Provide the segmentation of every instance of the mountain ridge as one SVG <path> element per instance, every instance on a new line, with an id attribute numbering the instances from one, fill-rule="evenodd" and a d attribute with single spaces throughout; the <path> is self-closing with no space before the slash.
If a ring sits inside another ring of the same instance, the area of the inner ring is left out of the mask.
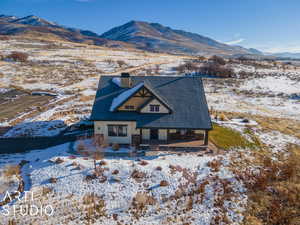
<path id="1" fill-rule="evenodd" d="M 92 44 L 108 47 L 128 48 L 132 48 L 155 52 L 174 54 L 199 55 L 225 55 L 248 54 L 261 54 L 257 49 L 249 49 L 239 46 L 232 46 L 217 41 L 211 38 L 194 33 L 176 29 L 156 23 L 152 23 L 141 21 L 132 20 L 122 25 L 115 27 L 100 35 L 95 32 L 89 30 L 85 30 L 64 26 L 58 24 L 33 15 L 31 15 L 20 18 L 8 15 L 0 15 L 0 34 L 9 35 L 15 35 L 30 34 L 40 36 L 50 34 L 55 37 L 69 41 L 76 42 L 85 42 Z"/>
<path id="2" fill-rule="evenodd" d="M 162 50 L 163 52 L 174 53 L 197 54 L 205 54 L 209 53 L 214 54 L 240 54 L 242 53 L 249 54 L 253 53 L 249 50 L 240 46 L 231 46 L 214 40 L 214 39 L 194 33 L 176 29 L 173 29 L 167 26 L 164 26 L 158 23 L 148 23 L 150 22 L 132 20 L 120 26 L 115 27 L 104 33 L 100 37 L 115 40 L 122 41 L 137 45 L 139 49 L 157 51 Z"/>

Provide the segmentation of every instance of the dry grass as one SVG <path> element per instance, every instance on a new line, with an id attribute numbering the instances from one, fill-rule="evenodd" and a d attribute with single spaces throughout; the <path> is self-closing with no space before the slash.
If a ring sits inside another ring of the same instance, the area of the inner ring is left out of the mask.
<path id="1" fill-rule="evenodd" d="M 254 174 L 249 171 L 242 175 L 242 178 L 248 189 L 249 202 L 244 223 L 245 225 L 256 224 L 263 224 L 267 225 L 271 224 L 276 225 L 293 225 L 300 224 L 300 177 L 300 150 L 299 146 L 292 146 L 289 150 L 290 154 L 287 159 L 280 161 L 274 161 L 271 159 L 266 157 L 261 164 L 262 168 L 258 174 Z"/>
<path id="2" fill-rule="evenodd" d="M 284 134 L 295 136 L 295 137 L 300 138 L 300 122 L 296 120 L 285 118 L 277 118 L 255 115 L 243 113 L 229 112 L 227 112 L 226 115 L 231 118 L 235 118 L 239 117 L 248 118 L 254 120 L 259 123 L 259 124 L 265 132 L 266 131 L 272 131 L 276 130 Z"/>
<path id="3" fill-rule="evenodd" d="M 104 200 L 99 197 L 98 195 L 91 193 L 93 194 L 86 194 L 83 198 L 83 203 L 85 216 L 84 220 L 85 219 L 87 223 L 88 224 L 94 223 L 102 217 L 104 216 L 108 216 L 106 214 L 106 205 Z"/>
<path id="4" fill-rule="evenodd" d="M 88 102 L 94 100 L 95 96 L 93 95 L 85 96 L 87 95 L 80 95 L 80 99 L 79 97 L 80 102 Z"/>
<path id="5" fill-rule="evenodd" d="M 138 192 L 135 197 L 134 197 L 132 201 L 131 214 L 137 219 L 142 215 L 148 205 L 154 205 L 156 202 L 156 200 L 151 196 L 146 193 Z"/>
<path id="6" fill-rule="evenodd" d="M 19 175 L 20 171 L 20 169 L 19 165 L 7 165 L 4 170 L 4 172 L 3 170 L 4 176 L 9 177 L 16 175 Z"/>

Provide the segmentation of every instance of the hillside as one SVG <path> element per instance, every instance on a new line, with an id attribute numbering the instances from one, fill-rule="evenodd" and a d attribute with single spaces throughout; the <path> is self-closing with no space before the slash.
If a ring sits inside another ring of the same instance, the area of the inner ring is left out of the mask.
<path id="1" fill-rule="evenodd" d="M 253 54 L 253 49 L 248 49 L 238 46 L 232 46 L 221 43 L 207 37 L 198 34 L 170 28 L 157 23 L 151 23 L 139 21 L 131 21 L 123 25 L 113 28 L 100 36 L 103 38 L 127 42 L 135 45 L 141 49 L 161 52 L 204 55 L 221 54 L 227 55 L 238 54 Z M 255 54 L 259 53 L 255 50 Z"/>
<path id="2" fill-rule="evenodd" d="M 0 34 L 5 35 L 20 35 L 37 37 L 42 38 L 47 38 L 51 37 L 53 39 L 84 43 L 99 45 L 99 46 L 112 47 L 129 48 L 134 46 L 123 42 L 115 41 L 102 38 L 95 33 L 91 31 L 72 28 L 62 26 L 57 24 L 38 17 L 32 15 L 23 18 L 19 18 L 12 16 L 0 15 Z"/>
<path id="3" fill-rule="evenodd" d="M 250 54 L 259 55 L 262 53 L 254 49 L 249 49 L 239 46 L 231 46 L 214 40 L 210 38 L 198 34 L 170 28 L 157 23 L 152 23 L 136 21 L 132 21 L 120 26 L 111 29 L 101 35 L 89 30 L 84 30 L 63 26 L 58 24 L 33 15 L 27 16 L 22 18 L 18 18 L 14 16 L 0 15 L 0 34 L 5 35 L 23 35 L 33 37 L 47 38 L 83 43 L 94 44 L 94 45 L 117 48 L 135 48 L 148 51 L 174 54 L 197 55 L 239 55 Z"/>

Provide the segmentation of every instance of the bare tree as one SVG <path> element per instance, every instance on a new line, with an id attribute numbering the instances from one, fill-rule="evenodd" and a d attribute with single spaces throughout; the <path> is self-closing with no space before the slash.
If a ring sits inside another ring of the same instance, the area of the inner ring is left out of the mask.
<path id="1" fill-rule="evenodd" d="M 210 60 L 216 63 L 221 65 L 225 65 L 226 63 L 226 62 L 222 57 L 215 55 L 211 57 Z"/>
<path id="2" fill-rule="evenodd" d="M 92 158 L 94 163 L 94 170 L 96 175 L 99 176 L 100 176 L 101 171 L 97 169 L 97 161 L 103 159 L 105 154 L 105 149 L 107 146 L 107 145 L 104 140 L 103 136 L 99 135 L 101 136 L 94 136 L 96 137 L 92 138 L 92 142 L 91 144 L 87 144 L 86 141 L 88 139 L 84 138 L 81 138 L 77 146 L 77 152 L 83 156 Z"/>
<path id="3" fill-rule="evenodd" d="M 122 67 L 127 65 L 127 63 L 125 61 L 121 60 L 117 60 L 116 62 L 121 69 Z"/>

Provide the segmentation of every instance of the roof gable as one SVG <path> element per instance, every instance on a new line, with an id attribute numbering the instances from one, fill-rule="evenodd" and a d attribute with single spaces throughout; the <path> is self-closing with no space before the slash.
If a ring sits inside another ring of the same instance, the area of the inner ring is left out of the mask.
<path id="1" fill-rule="evenodd" d="M 133 97 L 140 91 L 144 89 L 146 90 L 145 95 L 149 94 L 150 92 L 151 96 L 149 95 L 147 96 L 151 98 L 149 100 L 157 99 L 159 102 L 170 111 L 171 113 L 172 109 L 165 99 L 155 91 L 153 89 L 147 82 L 142 82 L 138 84 L 137 84 L 133 87 L 124 91 L 116 97 L 113 100 L 110 109 L 111 112 L 115 112 L 128 101 Z M 139 112 L 145 104 L 142 104 L 138 109 Z M 145 103 L 148 102 L 150 101 L 146 101 Z"/>

